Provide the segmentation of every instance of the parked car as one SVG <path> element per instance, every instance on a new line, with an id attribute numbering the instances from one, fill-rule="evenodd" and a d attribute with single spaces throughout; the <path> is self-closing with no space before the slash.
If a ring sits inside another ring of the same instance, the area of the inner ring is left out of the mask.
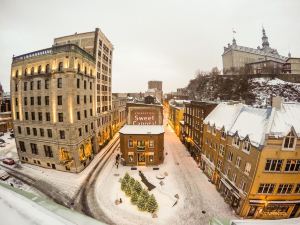
<path id="1" fill-rule="evenodd" d="M 9 165 L 14 165 L 15 163 L 15 161 L 14 160 L 10 158 L 7 158 L 3 160 L 3 163 Z"/>
<path id="2" fill-rule="evenodd" d="M 9 174 L 5 171 L 4 170 L 0 170 L 0 179 L 3 180 L 7 180 L 9 178 Z"/>
<path id="3" fill-rule="evenodd" d="M 4 133 L 2 132 L 0 132 L 0 136 L 4 136 Z"/>
<path id="4" fill-rule="evenodd" d="M 10 136 L 12 138 L 16 137 L 15 136 L 14 133 L 11 133 Z"/>

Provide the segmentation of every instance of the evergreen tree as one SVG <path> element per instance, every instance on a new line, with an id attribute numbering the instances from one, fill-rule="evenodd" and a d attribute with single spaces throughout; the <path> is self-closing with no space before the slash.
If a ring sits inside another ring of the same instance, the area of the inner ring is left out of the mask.
<path id="1" fill-rule="evenodd" d="M 125 178 L 123 178 L 121 182 L 121 190 L 124 191 L 126 190 L 127 184 L 127 183 Z"/>
<path id="2" fill-rule="evenodd" d="M 127 180 L 125 181 L 128 182 L 130 178 L 130 175 L 126 172 L 123 179 Z"/>
<path id="3" fill-rule="evenodd" d="M 134 191 L 131 196 L 131 203 L 134 205 L 136 205 L 138 201 L 139 195 L 136 191 Z"/>
<path id="4" fill-rule="evenodd" d="M 139 195 L 141 193 L 142 189 L 142 187 L 139 181 L 137 180 L 136 179 L 134 186 L 135 193 L 136 191 Z"/>
<path id="5" fill-rule="evenodd" d="M 127 196 L 131 196 L 131 188 L 128 182 L 125 189 L 125 193 Z"/>
<path id="6" fill-rule="evenodd" d="M 158 209 L 158 205 L 156 200 L 153 194 L 151 194 L 151 195 L 148 199 L 147 204 L 146 202 L 146 207 L 148 212 L 153 213 Z"/>
<path id="7" fill-rule="evenodd" d="M 140 194 L 139 198 L 138 199 L 137 205 L 140 210 L 142 211 L 146 211 L 147 207 L 146 206 L 149 196 L 148 192 L 144 189 L 143 189 Z"/>

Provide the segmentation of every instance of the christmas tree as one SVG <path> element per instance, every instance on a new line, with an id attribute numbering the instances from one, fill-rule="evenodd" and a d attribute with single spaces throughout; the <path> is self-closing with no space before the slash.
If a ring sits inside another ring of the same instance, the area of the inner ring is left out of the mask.
<path id="1" fill-rule="evenodd" d="M 128 182 L 130 178 L 130 175 L 126 172 L 123 179 L 127 180 L 125 181 Z"/>
<path id="2" fill-rule="evenodd" d="M 121 190 L 124 191 L 125 191 L 127 186 L 127 182 L 125 178 L 123 178 L 121 182 Z"/>
<path id="3" fill-rule="evenodd" d="M 142 187 L 139 181 L 136 180 L 134 186 L 134 191 L 138 193 L 139 195 L 141 193 L 142 189 Z"/>
<path id="4" fill-rule="evenodd" d="M 146 204 L 146 210 L 151 213 L 153 213 L 158 209 L 158 205 L 156 200 L 153 194 L 151 194 L 151 195 L 148 199 L 148 200 Z"/>
<path id="5" fill-rule="evenodd" d="M 143 189 L 140 194 L 139 198 L 138 199 L 137 205 L 140 210 L 145 211 L 146 211 L 147 207 L 146 206 L 149 196 L 148 192 L 144 189 Z"/>
<path id="6" fill-rule="evenodd" d="M 136 205 L 138 201 L 139 195 L 136 191 L 134 191 L 131 196 L 131 203 L 134 205 Z"/>

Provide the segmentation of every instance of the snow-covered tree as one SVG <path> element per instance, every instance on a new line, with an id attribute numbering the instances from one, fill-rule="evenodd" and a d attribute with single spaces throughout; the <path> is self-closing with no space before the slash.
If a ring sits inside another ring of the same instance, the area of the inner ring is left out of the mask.
<path id="1" fill-rule="evenodd" d="M 153 194 L 151 194 L 151 195 L 148 199 L 148 200 L 146 204 L 146 210 L 151 213 L 153 213 L 158 209 L 158 205 L 156 200 Z"/>
<path id="2" fill-rule="evenodd" d="M 148 192 L 144 189 L 143 189 L 140 194 L 139 198 L 138 199 L 137 205 L 140 210 L 145 211 L 147 210 L 147 203 L 149 196 Z"/>
<path id="3" fill-rule="evenodd" d="M 123 178 L 121 182 L 121 190 L 124 191 L 125 191 L 128 183 L 127 182 L 125 178 Z"/>
<path id="4" fill-rule="evenodd" d="M 139 195 L 136 191 L 133 191 L 133 192 L 131 196 L 131 203 L 134 205 L 136 205 L 138 201 Z"/>
<path id="5" fill-rule="evenodd" d="M 130 175 L 126 172 L 123 179 L 127 180 L 126 181 L 126 182 L 129 181 L 130 177 Z"/>
<path id="6" fill-rule="evenodd" d="M 142 187 L 139 181 L 136 180 L 134 186 L 135 193 L 136 191 L 139 195 L 141 193 L 142 189 Z"/>

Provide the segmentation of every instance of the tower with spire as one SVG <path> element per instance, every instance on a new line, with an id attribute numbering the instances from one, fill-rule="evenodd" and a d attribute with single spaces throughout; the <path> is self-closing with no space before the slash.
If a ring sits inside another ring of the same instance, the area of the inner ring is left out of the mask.
<path id="1" fill-rule="evenodd" d="M 262 47 L 264 48 L 268 48 L 269 47 L 268 36 L 267 38 L 266 33 L 264 27 L 262 29 L 262 35 L 263 33 L 262 40 Z"/>

